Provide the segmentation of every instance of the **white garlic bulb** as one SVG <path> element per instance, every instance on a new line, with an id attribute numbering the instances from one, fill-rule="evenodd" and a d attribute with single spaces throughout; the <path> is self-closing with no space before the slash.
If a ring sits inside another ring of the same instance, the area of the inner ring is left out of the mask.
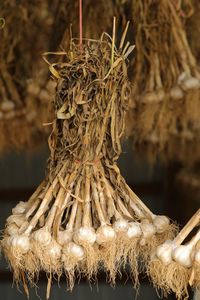
<path id="1" fill-rule="evenodd" d="M 62 245 L 66 244 L 72 240 L 72 236 L 73 234 L 72 230 L 68 229 L 61 231 L 58 232 L 57 238 L 57 242 L 61 245 Z"/>
<path id="2" fill-rule="evenodd" d="M 196 89 L 200 88 L 200 83 L 199 79 L 198 79 L 194 77 L 188 77 L 188 78 L 181 82 L 181 87 L 184 89 L 182 90 L 188 91 L 186 90 Z"/>
<path id="3" fill-rule="evenodd" d="M 45 246 L 49 245 L 51 241 L 52 237 L 50 231 L 49 233 L 48 228 L 44 227 L 32 233 L 32 235 L 33 239 L 39 243 L 40 245 Z"/>
<path id="4" fill-rule="evenodd" d="M 116 233 L 114 229 L 111 226 L 107 225 L 102 225 L 104 226 L 100 226 L 97 230 L 96 235 L 96 241 L 98 244 L 102 244 L 113 241 L 116 237 Z"/>
<path id="5" fill-rule="evenodd" d="M 45 251 L 46 255 L 48 255 L 50 258 L 55 259 L 59 259 L 61 256 L 61 247 L 57 242 L 53 240 L 48 246 Z"/>
<path id="6" fill-rule="evenodd" d="M 30 247 L 30 241 L 28 236 L 24 235 L 16 235 L 9 237 L 7 241 L 8 245 L 9 245 L 14 249 L 12 250 L 16 249 L 16 251 L 20 251 L 20 252 L 25 254 L 26 253 L 29 251 Z"/>
<path id="7" fill-rule="evenodd" d="M 1 105 L 1 110 L 6 112 L 14 109 L 15 107 L 15 106 L 14 102 L 13 102 L 9 100 L 5 100 L 7 101 L 3 101 Z"/>
<path id="8" fill-rule="evenodd" d="M 12 209 L 12 213 L 13 215 L 17 214 L 15 215 L 19 214 L 23 214 L 27 208 L 28 204 L 29 203 L 21 201 Z"/>
<path id="9" fill-rule="evenodd" d="M 10 216 L 9 216 L 6 221 L 7 221 L 7 224 L 11 224 L 14 223 L 19 227 L 24 224 L 24 223 L 26 220 L 24 215 L 14 214 Z"/>
<path id="10" fill-rule="evenodd" d="M 18 234 L 19 228 L 15 223 L 12 223 L 8 225 L 5 230 L 5 233 L 11 236 L 14 235 Z"/>
<path id="11" fill-rule="evenodd" d="M 128 238 L 136 238 L 141 236 L 142 232 L 140 225 L 138 222 L 130 222 L 128 227 L 127 234 Z"/>
<path id="12" fill-rule="evenodd" d="M 171 89 L 170 94 L 171 98 L 175 100 L 178 100 L 183 98 L 184 94 L 181 88 L 177 85 L 178 86 L 175 86 Z"/>
<path id="13" fill-rule="evenodd" d="M 172 254 L 173 246 L 173 242 L 172 240 L 168 240 L 166 241 L 162 244 L 157 247 L 156 252 L 156 256 L 161 260 L 164 265 L 167 265 L 171 263 L 172 261 Z"/>
<path id="14" fill-rule="evenodd" d="M 116 232 L 126 232 L 128 229 L 128 221 L 127 221 L 123 219 L 118 219 L 118 220 L 114 222 L 113 227 L 114 228 Z"/>
<path id="15" fill-rule="evenodd" d="M 68 244 L 64 246 L 63 251 L 65 255 L 71 256 L 75 258 L 76 260 L 81 261 L 84 257 L 85 254 L 84 251 L 83 247 L 74 243 L 75 242 L 72 242 L 68 243 Z"/>
<path id="16" fill-rule="evenodd" d="M 148 238 L 152 237 L 156 232 L 156 226 L 155 228 L 154 224 L 151 223 L 147 220 L 143 220 L 141 223 L 141 229 L 143 234 L 143 238 L 147 239 Z"/>
<path id="17" fill-rule="evenodd" d="M 96 240 L 96 234 L 94 228 L 90 227 L 80 227 L 75 233 L 73 237 L 74 241 L 79 244 L 83 243 L 94 244 Z"/>
<path id="18" fill-rule="evenodd" d="M 182 245 L 178 246 L 173 250 L 172 255 L 173 259 L 178 263 L 183 266 L 188 268 L 191 267 L 192 263 L 191 255 L 192 251 L 192 247 L 188 244 L 189 245 Z"/>
<path id="19" fill-rule="evenodd" d="M 161 233 L 165 231 L 168 227 L 170 223 L 168 218 L 166 216 L 162 215 L 159 215 L 155 216 L 153 220 L 153 224 L 156 228 L 156 232 L 159 233 Z"/>
<path id="20" fill-rule="evenodd" d="M 195 254 L 194 259 L 196 262 L 200 264 L 200 249 L 198 249 Z"/>

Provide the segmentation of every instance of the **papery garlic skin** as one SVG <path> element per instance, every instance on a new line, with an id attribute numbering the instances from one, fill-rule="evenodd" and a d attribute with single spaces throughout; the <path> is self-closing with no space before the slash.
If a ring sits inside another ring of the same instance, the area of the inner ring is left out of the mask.
<path id="1" fill-rule="evenodd" d="M 116 237 L 116 233 L 114 229 L 110 226 L 106 225 L 104 225 L 102 226 L 97 229 L 96 236 L 96 241 L 99 245 L 109 242 L 113 241 Z"/>
<path id="2" fill-rule="evenodd" d="M 15 223 L 12 223 L 6 227 L 5 232 L 7 234 L 11 236 L 16 235 L 18 234 L 19 228 Z"/>
<path id="3" fill-rule="evenodd" d="M 14 223 L 19 227 L 23 225 L 26 220 L 24 215 L 14 214 L 10 216 L 9 216 L 6 221 L 8 223 L 6 224 L 10 224 Z"/>
<path id="4" fill-rule="evenodd" d="M 74 241 L 77 243 L 86 243 L 91 244 L 91 245 L 95 243 L 96 239 L 96 234 L 94 228 L 90 227 L 80 227 L 76 232 L 73 237 Z"/>
<path id="5" fill-rule="evenodd" d="M 130 222 L 128 227 L 127 234 L 128 238 L 137 238 L 141 236 L 142 234 L 142 232 L 139 222 Z"/>
<path id="6" fill-rule="evenodd" d="M 44 227 L 32 233 L 32 238 L 42 246 L 44 246 L 44 247 L 50 244 L 52 239 L 51 233 L 50 233 L 46 227 Z"/>
<path id="7" fill-rule="evenodd" d="M 175 86 L 171 89 L 170 94 L 171 98 L 175 100 L 178 100 L 183 98 L 184 94 L 181 88 L 177 85 L 178 86 Z"/>
<path id="8" fill-rule="evenodd" d="M 7 244 L 9 245 L 14 249 L 12 250 L 16 249 L 16 251 L 19 251 L 24 254 L 28 252 L 30 248 L 30 240 L 28 236 L 22 235 L 16 235 L 9 237 L 7 240 Z"/>
<path id="9" fill-rule="evenodd" d="M 69 243 L 72 239 L 73 234 L 72 230 L 69 230 L 67 229 L 63 231 L 59 231 L 57 235 L 57 242 L 61 245 L 63 245 Z"/>
<path id="10" fill-rule="evenodd" d="M 196 89 L 200 88 L 200 83 L 199 79 L 198 79 L 194 77 L 190 77 L 181 82 L 181 87 L 184 89 L 182 90 L 188 91 L 186 90 Z"/>
<path id="11" fill-rule="evenodd" d="M 188 268 L 191 267 L 192 263 L 191 255 L 192 253 L 192 247 L 189 245 L 182 245 L 178 246 L 173 250 L 172 255 L 173 259 L 178 263 L 183 266 Z"/>
<path id="12" fill-rule="evenodd" d="M 167 265 L 171 263 L 172 261 L 172 252 L 174 248 L 172 247 L 174 247 L 173 242 L 172 240 L 168 240 L 166 241 L 162 244 L 158 246 L 156 250 L 156 254 L 157 258 L 161 260 L 164 265 Z"/>
<path id="13" fill-rule="evenodd" d="M 141 223 L 141 228 L 143 236 L 143 238 L 147 239 L 148 238 L 152 237 L 156 232 L 156 227 L 154 226 L 155 225 L 145 220 L 144 219 Z"/>
<path id="14" fill-rule="evenodd" d="M 50 257 L 52 259 L 59 259 L 61 256 L 61 252 L 62 248 L 61 247 L 56 241 L 52 241 L 45 250 L 46 255 Z"/>
<path id="15" fill-rule="evenodd" d="M 78 261 L 81 261 L 84 257 L 85 255 L 83 247 L 74 243 L 75 242 L 70 242 L 69 244 L 65 245 L 63 249 L 63 253 L 68 256 L 72 256 L 74 258 Z"/>
<path id="16" fill-rule="evenodd" d="M 128 229 L 128 221 L 127 221 L 123 219 L 118 219 L 120 220 L 115 221 L 113 225 L 114 230 L 119 233 L 120 232 L 126 232 Z"/>
<path id="17" fill-rule="evenodd" d="M 157 233 L 161 233 L 165 231 L 168 227 L 170 223 L 169 219 L 166 216 L 162 215 L 158 215 L 154 217 L 153 222 L 154 227 L 155 225 L 156 231 Z"/>
<path id="18" fill-rule="evenodd" d="M 28 207 L 28 203 L 26 202 L 21 201 L 12 209 L 12 213 L 13 215 L 17 214 L 15 215 L 19 214 L 23 214 L 27 208 Z"/>

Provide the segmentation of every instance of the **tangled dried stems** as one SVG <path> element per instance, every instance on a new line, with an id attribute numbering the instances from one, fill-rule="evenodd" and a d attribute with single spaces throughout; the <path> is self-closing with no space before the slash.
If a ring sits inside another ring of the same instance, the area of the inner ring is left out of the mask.
<path id="1" fill-rule="evenodd" d="M 199 91 L 200 85 L 200 76 L 199 71 L 196 65 L 196 61 L 189 46 L 181 17 L 173 1 L 159 1 L 149 0 L 147 1 L 133 1 L 132 13 L 134 21 L 136 25 L 135 42 L 136 46 L 136 58 L 133 67 L 133 74 L 134 84 L 133 89 L 132 116 L 129 116 L 130 124 L 129 132 L 132 132 L 135 144 L 152 144 L 157 152 L 164 149 L 175 139 L 179 139 L 184 141 L 190 145 L 192 141 L 196 139 L 196 134 L 199 134 L 199 125 L 200 103 Z"/>
<path id="2" fill-rule="evenodd" d="M 193 10 L 193 14 L 191 14 L 190 19 L 189 17 L 186 21 L 186 29 L 189 42 L 191 48 L 193 53 L 195 56 L 199 64 L 200 60 L 200 45 L 198 37 L 199 37 L 200 31 L 200 4 L 198 0 L 192 0 Z"/>
<path id="3" fill-rule="evenodd" d="M 200 210 L 198 210 L 176 237 L 173 241 L 168 240 L 164 243 L 157 247 L 156 251 L 152 255 L 151 261 L 150 261 L 148 269 L 148 273 L 153 283 L 156 288 L 161 289 L 162 293 L 166 296 L 173 291 L 176 295 L 177 299 L 188 299 L 189 295 L 188 290 L 189 285 L 195 288 L 199 288 L 200 286 L 199 276 L 200 264 L 200 253 L 199 249 L 200 243 L 200 229 L 194 234 L 192 239 L 186 244 L 182 244 L 186 238 L 190 233 L 196 226 L 200 225 Z"/>
<path id="4" fill-rule="evenodd" d="M 72 40 L 68 52 L 58 53 L 62 58 L 62 62 L 50 64 L 49 68 L 57 82 L 56 95 L 54 103 L 55 117 L 51 134 L 49 138 L 49 145 L 51 153 L 48 165 L 48 174 L 46 178 L 27 202 L 21 202 L 13 209 L 12 214 L 8 219 L 2 244 L 5 255 L 14 271 L 15 281 L 20 280 L 23 273 L 31 283 L 37 279 L 38 272 L 41 270 L 59 277 L 61 273 L 65 273 L 68 281 L 68 288 L 72 290 L 76 276 L 83 275 L 91 279 L 96 277 L 98 269 L 103 267 L 107 273 L 110 282 L 114 284 L 116 275 L 126 264 L 130 263 L 134 285 L 138 287 L 138 272 L 137 263 L 139 254 L 144 259 L 149 259 L 149 252 L 168 237 L 172 238 L 174 227 L 165 216 L 157 216 L 152 213 L 127 185 L 116 163 L 121 151 L 121 145 L 120 141 L 124 131 L 124 121 L 130 90 L 125 61 L 133 47 L 128 45 L 124 47 L 124 43 L 127 27 L 122 37 L 118 51 L 115 45 L 115 25 L 112 40 L 107 34 L 103 34 L 100 40 L 86 40 L 81 48 L 76 44 L 76 40 Z"/>

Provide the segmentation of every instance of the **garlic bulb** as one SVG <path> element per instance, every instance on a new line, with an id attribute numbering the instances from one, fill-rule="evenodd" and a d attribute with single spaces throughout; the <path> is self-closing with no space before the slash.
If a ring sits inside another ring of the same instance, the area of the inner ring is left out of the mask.
<path id="1" fill-rule="evenodd" d="M 13 223 L 9 224 L 6 228 L 5 233 L 11 236 L 14 235 L 18 234 L 19 228 L 15 223 Z"/>
<path id="2" fill-rule="evenodd" d="M 59 231 L 57 237 L 57 242 L 61 245 L 62 245 L 66 244 L 72 240 L 72 234 L 73 236 L 72 230 L 67 229 L 63 231 Z"/>
<path id="3" fill-rule="evenodd" d="M 52 237 L 51 238 L 51 234 L 46 227 L 44 227 L 40 229 L 34 232 L 33 232 L 32 236 L 34 240 L 38 242 L 40 245 L 45 246 L 49 245 L 51 241 Z"/>
<path id="4" fill-rule="evenodd" d="M 7 224 L 11 224 L 14 223 L 19 227 L 26 221 L 25 217 L 23 215 L 15 214 L 10 216 L 9 216 L 6 221 L 7 221 Z"/>
<path id="5" fill-rule="evenodd" d="M 84 257 L 84 251 L 83 247 L 78 245 L 73 242 L 72 242 L 68 243 L 68 244 L 64 246 L 63 251 L 65 255 L 68 255 L 73 257 L 79 261 L 83 259 Z"/>
<path id="6" fill-rule="evenodd" d="M 192 249 L 191 245 L 187 244 L 189 245 L 182 245 L 178 246 L 173 250 L 172 255 L 173 259 L 181 265 L 188 268 L 191 267 L 192 263 L 191 255 L 192 251 Z"/>
<path id="7" fill-rule="evenodd" d="M 175 100 L 178 100 L 183 98 L 184 94 L 181 88 L 177 85 L 178 86 L 174 86 L 171 90 L 170 93 L 170 97 Z"/>
<path id="8" fill-rule="evenodd" d="M 128 238 L 133 238 L 140 237 L 142 233 L 142 231 L 139 223 L 137 222 L 130 222 L 128 227 L 127 234 Z"/>
<path id="9" fill-rule="evenodd" d="M 12 209 L 12 213 L 13 215 L 17 214 L 15 215 L 19 214 L 23 214 L 27 208 L 28 204 L 29 203 L 21 201 Z"/>
<path id="10" fill-rule="evenodd" d="M 126 232 L 128 229 L 128 221 L 127 221 L 123 219 L 119 219 L 113 224 L 113 228 L 114 228 L 116 232 Z"/>
<path id="11" fill-rule="evenodd" d="M 81 243 L 85 243 L 85 242 L 89 244 L 94 244 L 96 240 L 96 234 L 94 228 L 90 227 L 80 227 L 74 235 L 73 237 L 74 241 L 78 243 L 78 244 Z"/>
<path id="12" fill-rule="evenodd" d="M 116 235 L 115 231 L 112 227 L 107 225 L 104 225 L 102 226 L 97 229 L 96 236 L 96 241 L 98 244 L 102 244 L 113 241 L 116 237 Z"/>
<path id="13" fill-rule="evenodd" d="M 46 256 L 47 254 L 50 258 L 55 259 L 59 259 L 61 256 L 61 247 L 56 241 L 52 241 L 48 246 L 46 250 L 45 249 Z"/>
<path id="14" fill-rule="evenodd" d="M 198 249 L 195 254 L 194 258 L 195 262 L 196 262 L 200 264 L 200 249 Z"/>
<path id="15" fill-rule="evenodd" d="M 165 231 L 168 227 L 170 223 L 168 218 L 165 216 L 157 215 L 159 216 L 155 216 L 153 220 L 153 225 L 155 226 L 156 230 L 157 233 L 161 233 Z"/>
<path id="16" fill-rule="evenodd" d="M 143 236 L 143 238 L 146 238 L 144 239 L 152 237 L 156 232 L 156 226 L 155 228 L 154 224 L 151 223 L 147 220 L 143 220 L 141 223 L 141 228 Z"/>
<path id="17" fill-rule="evenodd" d="M 200 88 L 200 83 L 199 79 L 198 79 L 194 77 L 190 77 L 181 82 L 181 87 L 184 89 L 182 90 L 188 91 L 186 90 L 196 89 Z"/>
<path id="18" fill-rule="evenodd" d="M 29 251 L 30 247 L 30 241 L 28 236 L 22 235 L 15 235 L 10 237 L 9 237 L 7 241 L 9 245 L 15 249 L 17 250 L 15 251 L 19 251 L 25 254 L 26 253 Z"/>
<path id="19" fill-rule="evenodd" d="M 172 240 L 168 240 L 164 242 L 164 243 L 157 247 L 156 252 L 156 256 L 161 260 L 164 265 L 167 265 L 171 263 L 172 261 L 172 254 L 173 246 L 173 242 Z"/>
<path id="20" fill-rule="evenodd" d="M 12 110 L 16 107 L 15 106 L 14 102 L 7 100 L 5 101 L 3 101 L 1 105 L 1 110 L 5 112 Z"/>

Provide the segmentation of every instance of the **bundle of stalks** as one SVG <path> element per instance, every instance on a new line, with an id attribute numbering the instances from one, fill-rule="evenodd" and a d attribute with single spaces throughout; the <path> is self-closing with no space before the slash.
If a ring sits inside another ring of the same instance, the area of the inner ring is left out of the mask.
<path id="1" fill-rule="evenodd" d="M 149 265 L 148 272 L 155 287 L 161 289 L 165 295 L 173 291 L 176 295 L 177 299 L 188 299 L 188 287 L 189 285 L 196 288 L 200 288 L 200 246 L 200 228 L 194 233 L 192 239 L 189 234 L 192 232 L 195 227 L 200 225 L 200 208 L 188 222 L 185 226 L 176 237 L 172 240 L 166 240 L 164 243 L 157 247 L 156 251 L 152 255 L 152 257 Z M 189 241 L 185 244 L 184 241 L 189 237 Z"/>
<path id="2" fill-rule="evenodd" d="M 150 251 L 167 238 L 172 238 L 175 226 L 164 216 L 158 216 L 152 213 L 127 185 L 116 163 L 121 151 L 121 145 L 120 141 L 124 131 L 124 120 L 130 91 L 130 87 L 127 77 L 126 58 L 134 48 L 128 44 L 124 45 L 127 27 L 124 32 L 118 50 L 115 45 L 115 25 L 112 40 L 107 34 L 103 34 L 100 40 L 86 40 L 81 46 L 77 45 L 76 40 L 71 40 L 69 51 L 57 54 L 63 57 L 62 62 L 51 64 L 49 68 L 57 82 L 56 95 L 54 103 L 55 115 L 52 132 L 49 138 L 49 144 L 51 153 L 48 165 L 48 174 L 45 179 L 27 202 L 21 202 L 13 209 L 12 214 L 7 220 L 2 246 L 6 257 L 14 271 L 14 277 L 16 281 L 22 280 L 25 285 L 25 274 L 29 281 L 37 280 L 37 276 L 40 270 L 44 270 L 49 276 L 51 283 L 52 274 L 59 277 L 62 273 L 66 274 L 69 289 L 73 288 L 75 277 L 81 275 L 86 276 L 90 279 L 95 278 L 99 268 L 103 267 L 107 273 L 111 283 L 115 283 L 115 275 L 129 262 L 135 287 L 138 283 L 138 256 L 148 260 Z M 47 289 L 49 295 L 50 282 Z"/>
<path id="3" fill-rule="evenodd" d="M 186 21 L 186 29 L 189 42 L 191 48 L 193 53 L 195 56 L 199 64 L 200 60 L 200 45 L 199 41 L 200 29 L 200 2 L 197 0 L 192 0 L 193 9 L 193 13 Z"/>
<path id="4" fill-rule="evenodd" d="M 1 150 L 12 147 L 22 148 L 30 144 L 31 145 L 41 140 L 42 130 L 42 120 L 38 115 L 38 111 L 41 106 L 40 101 L 34 102 L 30 93 L 30 84 L 31 78 L 35 76 L 37 80 L 42 82 L 40 74 L 38 72 L 38 67 L 40 66 L 41 56 L 45 49 L 45 42 L 48 43 L 48 37 L 51 31 L 53 22 L 53 18 L 49 10 L 48 1 L 38 1 L 37 4 L 23 0 L 17 1 L 6 1 L 1 1 L 0 8 L 2 16 L 5 21 L 4 25 L 1 31 L 0 71 L 0 130 L 1 134 L 0 139 L 0 146 Z M 39 96 L 40 90 L 34 90 L 35 95 Z"/>
<path id="5" fill-rule="evenodd" d="M 200 99 L 199 95 L 200 81 L 200 74 L 196 65 L 196 61 L 189 46 L 181 17 L 179 11 L 173 1 L 157 0 L 149 0 L 147 1 L 133 1 L 132 14 L 135 25 L 136 23 L 135 37 L 136 51 L 137 51 L 132 74 L 134 80 L 133 93 L 132 112 L 129 132 L 132 132 L 135 144 L 153 144 L 158 152 L 163 149 L 173 140 L 177 138 L 190 143 L 194 136 L 193 132 L 199 127 Z"/>

